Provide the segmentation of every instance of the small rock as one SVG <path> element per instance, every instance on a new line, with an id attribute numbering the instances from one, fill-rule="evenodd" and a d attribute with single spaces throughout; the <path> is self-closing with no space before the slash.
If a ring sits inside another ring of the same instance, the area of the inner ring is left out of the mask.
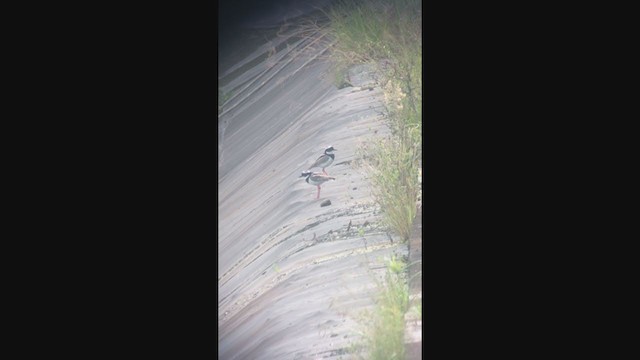
<path id="1" fill-rule="evenodd" d="M 351 190 L 357 190 L 357 187 L 355 187 Z"/>
<path id="2" fill-rule="evenodd" d="M 328 206 L 331 205 L 331 201 L 327 199 L 328 200 L 323 201 L 320 205 L 322 207 Z"/>

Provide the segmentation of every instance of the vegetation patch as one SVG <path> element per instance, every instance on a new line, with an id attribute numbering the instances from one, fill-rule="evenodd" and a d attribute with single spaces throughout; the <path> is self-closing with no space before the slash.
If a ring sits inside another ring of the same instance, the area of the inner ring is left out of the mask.
<path id="1" fill-rule="evenodd" d="M 332 43 L 331 54 L 336 74 L 337 87 L 350 85 L 345 77 L 346 70 L 360 64 L 373 65 L 383 94 L 391 135 L 386 138 L 375 140 L 362 146 L 359 150 L 360 165 L 364 168 L 372 182 L 372 191 L 383 213 L 386 225 L 400 235 L 404 241 L 408 241 L 417 209 L 417 202 L 421 193 L 422 109 L 422 53 L 421 2 L 417 0 L 372 0 L 368 1 L 342 0 L 326 12 L 330 20 L 327 30 Z M 359 342 L 352 345 L 351 352 L 357 356 L 368 359 L 405 359 L 404 333 L 405 329 L 405 315 L 409 308 L 409 298 L 406 263 L 393 257 L 387 264 L 384 279 L 378 282 L 379 291 L 374 308 L 360 319 L 362 329 Z M 414 304 L 411 311 L 422 317 L 421 304 Z"/>
<path id="2" fill-rule="evenodd" d="M 405 359 L 404 333 L 405 325 L 404 315 L 408 309 L 409 299 L 408 288 L 406 284 L 406 264 L 401 260 L 394 257 L 388 261 L 384 279 L 377 281 L 379 291 L 374 309 L 362 313 L 360 340 L 352 344 L 350 352 L 361 359 L 386 360 Z"/>
<path id="3" fill-rule="evenodd" d="M 384 93 L 388 119 L 393 136 L 365 145 L 361 150 L 361 157 L 366 160 L 363 165 L 369 174 L 374 186 L 373 192 L 384 214 L 384 221 L 406 241 L 410 237 L 411 225 L 416 214 L 416 204 L 420 191 L 419 170 L 421 161 L 422 139 L 422 55 L 421 2 L 417 0 L 374 0 L 370 1 L 344 0 L 339 2 L 327 12 L 331 21 L 327 30 L 334 41 L 332 57 L 336 71 L 336 79 L 339 87 L 345 86 L 344 70 L 358 64 L 373 64 L 382 78 L 379 83 Z"/>

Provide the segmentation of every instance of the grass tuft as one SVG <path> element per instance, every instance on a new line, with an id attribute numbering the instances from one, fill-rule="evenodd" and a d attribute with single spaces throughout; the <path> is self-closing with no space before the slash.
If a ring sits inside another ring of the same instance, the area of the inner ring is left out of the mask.
<path id="1" fill-rule="evenodd" d="M 421 1 L 416 0 L 375 0 L 369 1 L 341 0 L 327 12 L 330 19 L 329 32 L 335 40 L 332 56 L 338 74 L 343 74 L 344 70 L 354 65 L 363 63 L 374 64 L 382 76 L 381 84 L 384 93 L 390 128 L 393 136 L 389 139 L 376 141 L 364 150 L 364 158 L 368 159 L 366 166 L 374 185 L 374 194 L 384 214 L 385 222 L 406 241 L 410 237 L 411 226 L 416 213 L 416 202 L 420 193 L 419 170 L 421 161 L 422 139 L 422 57 Z M 337 81 L 344 82 L 340 77 Z"/>
<path id="2" fill-rule="evenodd" d="M 417 168 L 414 164 L 419 155 L 419 151 L 416 146 L 411 146 L 406 142 L 394 137 L 387 139 L 380 139 L 375 141 L 370 145 L 363 147 L 365 153 L 368 160 L 364 165 L 373 184 L 372 191 L 384 214 L 383 221 L 398 233 L 402 239 L 407 240 L 411 234 L 412 224 L 416 214 L 416 199 L 419 186 Z"/>
<path id="3" fill-rule="evenodd" d="M 405 324 L 404 315 L 408 308 L 409 301 L 408 288 L 405 281 L 406 271 L 406 266 L 404 262 L 394 257 L 387 263 L 387 269 L 383 281 L 377 281 L 380 291 L 374 309 L 363 313 L 361 324 L 361 341 L 352 344 L 351 353 L 363 359 L 384 360 L 404 359 L 405 355 L 404 332 Z"/>

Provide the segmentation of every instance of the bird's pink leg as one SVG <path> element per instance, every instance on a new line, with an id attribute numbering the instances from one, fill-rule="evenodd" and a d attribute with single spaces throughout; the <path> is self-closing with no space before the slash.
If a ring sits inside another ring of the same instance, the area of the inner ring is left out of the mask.
<path id="1" fill-rule="evenodd" d="M 319 199 L 320 191 L 320 186 L 318 186 L 317 199 Z"/>
<path id="2" fill-rule="evenodd" d="M 325 170 L 323 167 L 323 173 L 326 175 L 328 175 Z"/>

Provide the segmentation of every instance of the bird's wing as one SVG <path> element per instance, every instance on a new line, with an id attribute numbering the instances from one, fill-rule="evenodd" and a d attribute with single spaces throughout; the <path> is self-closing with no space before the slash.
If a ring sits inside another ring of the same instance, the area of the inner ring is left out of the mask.
<path id="1" fill-rule="evenodd" d="M 327 156 L 325 155 L 321 155 L 310 167 L 310 168 L 317 167 L 320 162 Z"/>
<path id="2" fill-rule="evenodd" d="M 335 180 L 335 177 L 330 176 L 322 174 L 323 173 L 316 173 L 313 175 L 314 179 L 315 179 L 319 181 L 322 180 L 322 181 Z"/>

